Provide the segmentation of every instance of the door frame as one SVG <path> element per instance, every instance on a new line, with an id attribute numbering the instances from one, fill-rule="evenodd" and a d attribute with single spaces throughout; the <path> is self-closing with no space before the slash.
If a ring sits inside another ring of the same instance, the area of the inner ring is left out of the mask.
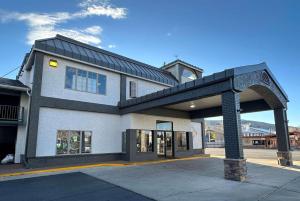
<path id="1" fill-rule="evenodd" d="M 158 132 L 163 135 L 164 145 L 164 153 L 162 155 L 158 155 L 158 153 L 155 153 L 159 156 L 161 156 L 165 158 L 174 158 L 174 144 L 175 146 L 174 139 L 174 131 L 158 130 L 156 130 L 156 133 L 158 133 Z M 171 153 L 169 156 L 167 153 L 167 133 L 171 133 L 171 147 L 170 149 Z M 157 140 L 156 142 L 158 147 L 158 142 L 157 142 L 159 137 L 157 135 Z"/>
<path id="2" fill-rule="evenodd" d="M 160 132 L 163 133 L 164 145 L 164 158 L 174 158 L 174 148 L 175 144 L 174 137 L 173 125 L 173 121 L 161 120 L 156 120 L 156 130 L 157 128 L 156 132 Z M 167 153 L 167 143 L 166 145 L 167 139 L 167 132 L 170 132 L 171 134 L 171 156 L 168 156 Z M 157 127 L 157 125 L 160 123 L 171 123 L 171 130 L 159 130 Z M 159 156 L 161 156 L 160 154 Z M 156 142 L 157 144 L 157 141 Z"/>

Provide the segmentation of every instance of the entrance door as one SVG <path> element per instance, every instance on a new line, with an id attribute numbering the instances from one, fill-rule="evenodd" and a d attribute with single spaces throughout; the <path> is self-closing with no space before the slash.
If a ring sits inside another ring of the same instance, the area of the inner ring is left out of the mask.
<path id="1" fill-rule="evenodd" d="M 166 153 L 165 157 L 168 158 L 174 157 L 173 156 L 173 132 L 167 131 L 165 133 L 166 144 L 165 142 L 166 152 Z"/>
<path id="2" fill-rule="evenodd" d="M 162 157 L 169 158 L 173 157 L 173 123 L 170 121 L 158 121 L 156 122 L 157 134 L 157 155 Z"/>
<path id="3" fill-rule="evenodd" d="M 157 155 L 161 157 L 169 158 L 173 157 L 173 132 L 171 131 L 157 131 Z"/>
<path id="4" fill-rule="evenodd" d="M 166 150 L 164 149 L 166 148 L 165 145 L 165 132 L 163 131 L 157 131 L 157 155 L 160 156 L 165 157 Z"/>

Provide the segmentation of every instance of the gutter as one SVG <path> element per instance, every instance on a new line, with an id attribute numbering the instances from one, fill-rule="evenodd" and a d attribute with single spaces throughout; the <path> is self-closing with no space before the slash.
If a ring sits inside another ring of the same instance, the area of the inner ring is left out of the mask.
<path id="1" fill-rule="evenodd" d="M 0 84 L 0 88 L 8 89 L 12 90 L 19 91 L 27 92 L 28 90 L 28 88 L 13 86 Z"/>

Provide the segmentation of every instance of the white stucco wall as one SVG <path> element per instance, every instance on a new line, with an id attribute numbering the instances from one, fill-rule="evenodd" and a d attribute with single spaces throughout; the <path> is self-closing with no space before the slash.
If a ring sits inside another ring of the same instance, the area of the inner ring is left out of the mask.
<path id="1" fill-rule="evenodd" d="M 128 126 L 128 128 L 137 129 L 144 129 L 155 130 L 156 128 L 156 122 L 157 120 L 166 121 L 172 121 L 173 123 L 173 127 L 174 131 L 192 131 L 191 128 L 191 121 L 190 119 L 186 119 L 170 117 L 165 117 L 152 115 L 148 115 L 132 113 L 133 114 L 129 114 L 122 116 L 122 121 L 127 122 L 130 125 L 126 125 Z M 122 123 L 125 125 L 127 124 L 126 123 Z"/>
<path id="2" fill-rule="evenodd" d="M 95 103 L 110 105 L 116 105 L 120 99 L 120 74 L 96 68 L 62 59 L 60 59 L 53 57 L 45 56 L 44 58 L 43 73 L 41 93 L 42 96 L 73 100 Z M 95 94 L 86 92 L 82 92 L 68 89 L 65 89 L 65 82 L 66 66 L 69 66 L 75 68 L 97 73 L 102 74 L 107 76 L 106 91 L 106 95 Z M 48 63 L 50 58 L 58 60 L 58 67 L 56 68 L 49 67 Z"/>
<path id="3" fill-rule="evenodd" d="M 24 118 L 23 123 L 22 125 L 18 125 L 16 142 L 15 149 L 15 163 L 20 163 L 21 161 L 20 162 L 21 157 L 20 156 L 21 154 L 25 154 L 26 141 L 27 133 L 28 120 L 29 110 L 29 101 L 30 99 L 28 95 L 24 93 L 23 93 L 20 98 L 20 107 L 24 107 Z"/>
<path id="4" fill-rule="evenodd" d="M 120 116 L 116 115 L 96 113 L 76 111 L 55 109 L 45 108 L 40 108 L 40 119 L 38 127 L 37 150 L 37 156 L 54 156 L 56 153 L 56 140 L 57 130 L 71 130 L 92 131 L 92 154 L 103 153 L 117 153 L 121 152 L 122 146 L 121 142 L 122 140 L 120 126 Z"/>
<path id="5" fill-rule="evenodd" d="M 131 77 L 127 77 L 126 82 L 127 82 L 126 85 L 127 89 L 126 90 L 126 99 L 127 99 L 131 98 L 129 96 L 130 91 L 129 86 L 130 88 L 129 82 L 131 81 L 135 81 L 137 84 L 137 95 L 138 97 L 152 93 L 163 89 L 168 88 L 168 86 L 157 84 L 159 83 L 156 83 Z"/>
<path id="6" fill-rule="evenodd" d="M 156 122 L 157 120 L 166 121 L 172 121 L 173 123 L 173 130 L 176 131 L 182 131 L 193 132 L 193 145 L 194 149 L 201 149 L 202 147 L 202 139 L 201 124 L 199 123 L 193 122 L 189 119 L 178 118 L 170 117 L 165 117 L 153 115 L 148 115 L 132 113 L 133 114 L 127 114 L 122 116 L 121 119 L 121 130 L 124 131 L 129 128 L 134 129 L 142 129 L 155 130 L 156 128 Z"/>
<path id="7" fill-rule="evenodd" d="M 34 68 L 35 70 L 34 65 L 30 71 L 28 71 L 24 69 L 24 70 L 19 77 L 19 79 L 17 79 L 25 85 L 31 88 L 32 88 L 33 80 L 34 70 Z"/>

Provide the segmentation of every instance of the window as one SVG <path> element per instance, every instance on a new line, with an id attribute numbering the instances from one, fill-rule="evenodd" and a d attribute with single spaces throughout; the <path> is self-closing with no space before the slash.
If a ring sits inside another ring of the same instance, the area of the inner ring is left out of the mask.
<path id="1" fill-rule="evenodd" d="M 92 132 L 90 131 L 73 131 L 59 130 L 57 133 L 57 138 L 56 151 L 57 155 L 70 154 L 72 154 L 91 153 L 91 142 Z"/>
<path id="2" fill-rule="evenodd" d="M 137 152 L 153 152 L 153 136 L 152 131 L 140 130 L 138 130 L 137 133 Z"/>
<path id="3" fill-rule="evenodd" d="M 188 137 L 186 132 L 175 132 L 177 144 L 177 150 L 180 151 L 184 151 L 188 150 Z"/>
<path id="4" fill-rule="evenodd" d="M 182 81 L 183 83 L 197 79 L 197 77 L 195 73 L 195 72 L 192 71 L 192 70 L 184 68 L 182 74 Z"/>
<path id="5" fill-rule="evenodd" d="M 76 88 L 76 69 L 69 67 L 67 67 L 66 70 L 66 79 L 65 86 L 66 88 L 75 90 Z"/>
<path id="6" fill-rule="evenodd" d="M 173 122 L 169 121 L 157 121 L 156 124 L 156 128 L 157 130 L 161 130 L 172 131 L 173 129 Z"/>
<path id="7" fill-rule="evenodd" d="M 265 145 L 265 140 L 253 140 L 252 143 L 254 145 Z"/>
<path id="8" fill-rule="evenodd" d="M 88 131 L 83 131 L 82 143 L 81 147 L 82 153 L 91 153 L 91 142 L 92 132 Z"/>
<path id="9" fill-rule="evenodd" d="M 80 140 L 81 142 L 80 136 L 80 132 L 78 131 L 70 131 L 69 134 L 69 154 L 79 154 L 80 152 Z"/>
<path id="10" fill-rule="evenodd" d="M 69 136 L 68 131 L 58 131 L 57 136 L 57 153 L 58 155 L 63 154 L 68 154 L 68 148 L 69 140 Z"/>
<path id="11" fill-rule="evenodd" d="M 76 89 L 80 91 L 86 91 L 87 79 L 87 71 L 79 70 L 77 70 L 77 82 Z"/>
<path id="12" fill-rule="evenodd" d="M 104 75 L 98 74 L 98 84 L 97 82 L 98 88 L 98 94 L 102 94 L 105 95 L 106 93 L 106 76 Z"/>
<path id="13" fill-rule="evenodd" d="M 82 70 L 69 67 L 67 67 L 66 70 L 66 75 L 65 88 L 75 90 L 92 93 L 104 95 L 106 94 L 106 76 L 104 75 Z"/>
<path id="14" fill-rule="evenodd" d="M 134 81 L 130 81 L 129 84 L 130 89 L 129 90 L 129 94 L 130 98 L 136 98 L 137 96 L 137 83 Z"/>
<path id="15" fill-rule="evenodd" d="M 97 93 L 97 74 L 92 72 L 88 72 L 88 80 L 87 91 L 93 93 Z"/>

